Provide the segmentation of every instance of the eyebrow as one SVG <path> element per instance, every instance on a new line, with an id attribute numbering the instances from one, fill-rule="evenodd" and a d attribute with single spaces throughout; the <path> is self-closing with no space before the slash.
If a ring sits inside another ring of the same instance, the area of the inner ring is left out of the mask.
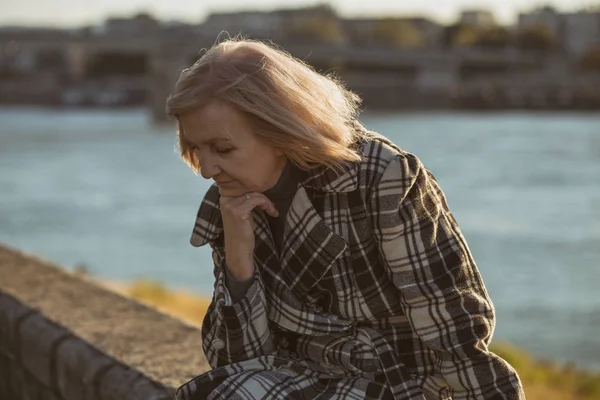
<path id="1" fill-rule="evenodd" d="M 211 138 L 204 140 L 199 144 L 204 145 L 213 145 L 219 142 L 229 142 L 235 146 L 235 142 L 231 139 L 227 137 L 214 137 L 216 138 Z M 189 143 L 193 144 L 197 144 L 196 143 L 188 138 L 184 134 L 183 136 L 185 140 Z"/>
<path id="2" fill-rule="evenodd" d="M 201 144 L 204 145 L 211 145 L 221 141 L 225 141 L 230 142 L 235 145 L 237 143 L 231 138 L 231 134 L 227 132 L 225 132 L 226 136 L 219 136 L 207 139 L 202 141 Z M 184 139 L 189 142 L 194 143 L 185 133 L 185 131 L 182 131 Z"/>
<path id="3" fill-rule="evenodd" d="M 222 141 L 234 142 L 229 138 L 224 137 L 221 137 L 217 138 L 211 138 L 203 141 L 200 143 L 208 145 L 213 144 Z"/>

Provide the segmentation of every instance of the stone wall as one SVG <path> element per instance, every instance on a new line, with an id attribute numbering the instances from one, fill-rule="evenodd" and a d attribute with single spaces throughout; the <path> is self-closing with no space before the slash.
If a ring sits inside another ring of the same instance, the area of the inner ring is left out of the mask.
<path id="1" fill-rule="evenodd" d="M 87 400 L 130 399 L 159 400 L 173 398 L 175 388 L 210 368 L 201 350 L 201 335 L 199 330 L 130 299 L 101 288 L 88 281 L 76 277 L 59 267 L 0 244 L 0 399 L 5 400 Z"/>

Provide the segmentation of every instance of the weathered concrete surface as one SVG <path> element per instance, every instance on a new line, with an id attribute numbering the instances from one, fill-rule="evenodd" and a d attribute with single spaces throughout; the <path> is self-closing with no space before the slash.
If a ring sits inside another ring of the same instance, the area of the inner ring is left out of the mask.
<path id="1" fill-rule="evenodd" d="M 102 399 L 149 398 L 161 399 L 173 395 L 173 389 L 209 368 L 201 349 L 201 335 L 198 329 L 158 312 L 130 299 L 104 289 L 72 275 L 60 267 L 10 248 L 0 245 L 0 359 L 0 384 L 5 376 L 21 380 L 35 377 L 40 387 L 34 390 L 46 392 L 49 397 L 26 396 L 30 398 L 50 398 L 54 396 L 69 399 L 98 398 Z M 7 371 L 7 364 L 13 371 Z"/>

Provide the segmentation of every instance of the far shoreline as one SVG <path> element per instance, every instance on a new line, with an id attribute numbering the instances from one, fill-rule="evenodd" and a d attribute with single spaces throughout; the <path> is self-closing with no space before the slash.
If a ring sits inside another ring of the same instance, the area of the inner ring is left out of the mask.
<path id="1" fill-rule="evenodd" d="M 412 115 L 435 114 L 443 115 L 446 114 L 469 115 L 502 115 L 504 114 L 515 115 L 521 114 L 526 115 L 555 115 L 559 116 L 564 115 L 600 115 L 600 109 L 550 109 L 504 108 L 429 108 L 426 107 L 404 108 L 393 109 L 391 108 L 374 108 L 364 107 L 361 113 L 361 117 L 393 115 L 403 114 Z M 124 113 L 137 112 L 147 114 L 148 118 L 152 117 L 150 110 L 145 105 L 134 105 L 107 107 L 93 106 L 73 106 L 45 104 L 18 104 L 0 103 L 0 110 L 9 110 L 54 111 L 60 113 L 80 113 L 97 114 L 106 113 Z M 166 120 L 164 121 L 151 121 L 159 125 L 169 125 L 172 121 Z"/>

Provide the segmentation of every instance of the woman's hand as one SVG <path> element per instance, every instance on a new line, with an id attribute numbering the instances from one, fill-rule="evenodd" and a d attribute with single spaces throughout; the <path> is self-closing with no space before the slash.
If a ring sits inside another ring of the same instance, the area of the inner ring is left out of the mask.
<path id="1" fill-rule="evenodd" d="M 221 196 L 220 201 L 220 209 L 223 222 L 226 260 L 226 264 L 232 277 L 238 280 L 245 280 L 250 278 L 254 272 L 254 261 L 253 257 L 255 244 L 253 225 L 252 211 L 256 208 L 261 209 L 273 217 L 277 217 L 279 214 L 273 203 L 265 196 L 258 192 L 251 192 L 239 197 L 231 197 Z"/>

